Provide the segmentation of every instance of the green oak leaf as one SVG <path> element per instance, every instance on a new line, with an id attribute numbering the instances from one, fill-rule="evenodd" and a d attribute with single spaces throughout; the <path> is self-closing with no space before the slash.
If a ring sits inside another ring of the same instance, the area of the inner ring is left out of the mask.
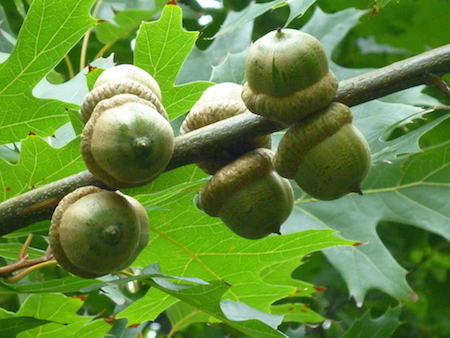
<path id="1" fill-rule="evenodd" d="M 30 132 L 43 136 L 51 135 L 58 127 L 69 121 L 65 110 L 74 106 L 60 101 L 39 99 L 33 96 L 32 91 L 39 81 L 51 71 L 80 39 L 89 28 L 93 27 L 96 21 L 90 16 L 89 12 L 94 0 L 69 1 L 61 0 L 35 0 L 32 4 L 19 34 L 16 46 L 7 60 L 0 65 L 0 100 L 2 104 L 0 108 L 0 144 L 8 143 L 25 138 Z"/>
<path id="2" fill-rule="evenodd" d="M 73 336 L 80 337 L 103 337 L 105 332 L 111 327 L 107 323 L 102 320 L 94 321 L 92 316 L 81 317 L 77 312 L 82 303 L 80 299 L 67 297 L 61 294 L 34 294 L 27 297 L 19 310 L 15 313 L 7 313 L 1 310 L 0 317 L 0 326 L 2 329 L 2 337 L 50 337 L 61 336 L 67 336 L 68 333 L 77 333 Z M 69 325 L 70 329 L 66 329 Z M 87 331 L 86 326 L 89 327 Z M 90 335 L 86 335 L 90 332 Z"/>
<path id="3" fill-rule="evenodd" d="M 266 321 L 268 317 L 272 317 L 275 315 L 262 314 L 258 311 L 246 305 L 245 309 L 245 313 L 249 315 L 249 318 L 237 318 L 239 305 L 230 311 L 228 308 L 233 306 L 232 301 L 220 301 L 230 286 L 222 281 L 211 281 L 208 286 L 201 285 L 186 289 L 176 292 L 168 290 L 162 290 L 190 305 L 200 309 L 211 316 L 252 337 L 265 337 L 269 338 L 282 337 L 286 337 L 283 333 L 279 331 L 259 320 L 252 317 L 258 317 Z"/>
<path id="4" fill-rule="evenodd" d="M 221 79 L 216 79 L 219 81 L 214 81 L 211 77 L 215 67 L 227 58 L 228 53 L 238 53 L 245 58 L 248 48 L 252 42 L 253 20 L 227 34 L 221 35 L 215 38 L 206 50 L 202 50 L 197 47 L 194 48 L 187 58 L 183 66 L 177 79 L 177 82 L 182 83 L 200 79 L 204 80 L 208 80 L 219 83 Z M 222 26 L 226 26 L 240 16 L 240 12 L 235 12 L 231 11 L 228 14 Z M 231 72 L 240 74 L 241 69 L 233 68 Z"/>
<path id="5" fill-rule="evenodd" d="M 290 13 L 288 18 L 285 24 L 285 28 L 286 27 L 295 19 L 304 15 L 307 10 L 317 1 L 315 0 L 296 0 L 292 1 L 289 1 L 288 4 L 290 8 Z"/>
<path id="6" fill-rule="evenodd" d="M 171 119 L 175 118 L 190 109 L 206 88 L 212 85 L 212 83 L 204 82 L 196 82 L 175 86 L 176 79 L 184 61 L 194 46 L 198 33 L 196 32 L 188 32 L 182 28 L 182 12 L 180 7 L 176 5 L 166 5 L 159 20 L 154 22 L 146 23 L 142 23 L 137 37 L 134 58 L 134 64 L 150 73 L 157 81 L 161 87 L 163 103 Z"/>
<path id="7" fill-rule="evenodd" d="M 376 230 L 377 224 L 384 220 L 412 225 L 437 234 L 448 240 L 450 239 L 450 230 L 448 226 L 449 206 L 445 198 L 450 183 L 449 176 L 448 153 L 450 146 L 447 142 L 421 153 L 398 157 L 390 161 L 376 162 L 363 185 L 364 196 L 349 195 L 334 201 L 312 201 L 305 197 L 298 200 L 290 219 L 291 225 L 281 229 L 287 232 L 315 228 L 331 228 L 340 231 L 345 238 L 361 241 L 368 244 L 357 247 L 333 248 L 323 250 L 329 260 L 340 272 L 349 286 L 350 295 L 354 297 L 358 304 L 362 303 L 367 292 L 372 288 L 381 290 L 396 298 L 416 300 L 417 297 L 406 281 L 406 270 L 397 263 L 381 241 Z"/>
<path id="8" fill-rule="evenodd" d="M 276 0 L 263 3 L 253 3 L 246 7 L 246 8 L 239 12 L 235 19 L 222 26 L 220 30 L 215 34 L 214 38 L 215 38 L 221 35 L 227 34 L 235 30 L 240 28 L 246 24 L 252 21 L 259 16 L 272 9 L 286 5 L 290 1 L 284 0 Z M 299 0 L 295 0 L 293 1 L 299 2 Z"/>
<path id="9" fill-rule="evenodd" d="M 167 317 L 169 318 L 172 328 L 172 332 L 177 332 L 182 330 L 188 326 L 195 323 L 202 323 L 209 322 L 210 318 L 210 315 L 191 305 L 187 303 L 183 302 L 178 302 L 166 310 Z"/>
<path id="10" fill-rule="evenodd" d="M 92 317 L 84 318 L 80 317 L 80 319 L 69 324 L 48 323 L 30 330 L 24 331 L 17 335 L 17 338 L 41 338 L 64 337 L 91 338 L 101 338 L 105 337 L 105 333 L 111 329 L 111 325 L 104 320 L 100 319 L 92 320 Z"/>
<path id="11" fill-rule="evenodd" d="M 2 201 L 37 187 L 79 172 L 86 169 L 84 163 L 81 159 L 79 141 L 78 137 L 63 148 L 58 149 L 51 146 L 41 138 L 36 136 L 30 136 L 22 142 L 21 149 L 21 156 L 19 161 L 16 165 L 12 165 L 4 161 L 0 161 L 0 200 Z"/>
<path id="12" fill-rule="evenodd" d="M 119 40 L 136 31 L 142 21 L 149 20 L 153 14 L 160 9 L 155 9 L 154 11 L 138 9 L 125 9 L 127 10 L 118 11 L 114 17 L 114 22 L 106 21 L 101 22 L 96 28 L 96 33 L 98 40 L 104 44 L 112 45 Z"/>
<path id="13" fill-rule="evenodd" d="M 210 81 L 217 83 L 227 82 L 231 82 L 243 85 L 245 82 L 245 66 L 247 51 L 245 50 L 241 52 L 236 54 L 228 53 L 226 57 L 220 65 L 214 66 L 211 74 Z"/>
<path id="14" fill-rule="evenodd" d="M 399 318 L 402 309 L 401 305 L 396 307 L 387 309 L 384 314 L 377 318 L 372 318 L 369 311 L 365 312 L 361 317 L 357 318 L 353 324 L 350 328 L 342 337 L 345 338 L 361 337 L 372 338 L 378 338 L 391 337 L 394 333 L 397 328 L 401 325 Z"/>
<path id="15" fill-rule="evenodd" d="M 197 209 L 193 201 L 196 193 L 203 184 L 203 179 L 188 185 L 182 184 L 177 187 L 154 193 L 135 196 L 149 212 L 151 223 L 151 241 L 133 264 L 137 266 L 145 266 L 157 261 L 166 274 L 182 276 L 194 276 L 203 280 L 219 279 L 232 285 L 225 297 L 237 302 L 243 302 L 261 311 L 269 312 L 274 301 L 296 294 L 299 290 L 304 291 L 305 297 L 316 291 L 312 285 L 288 278 L 298 265 L 300 259 L 308 253 L 332 246 L 354 244 L 335 236 L 332 231 L 307 231 L 290 235 L 272 236 L 256 241 L 252 241 L 241 238 L 230 231 L 219 219 L 207 216 Z M 129 307 L 119 315 L 129 318 L 134 324 L 153 318 L 166 308 L 159 306 L 155 307 L 155 296 L 150 291 L 146 296 Z M 175 302 L 165 297 L 164 302 L 171 305 Z"/>

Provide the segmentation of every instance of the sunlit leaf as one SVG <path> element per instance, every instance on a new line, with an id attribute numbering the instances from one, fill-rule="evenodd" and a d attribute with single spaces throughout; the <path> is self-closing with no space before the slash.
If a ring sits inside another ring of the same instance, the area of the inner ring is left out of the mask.
<path id="1" fill-rule="evenodd" d="M 85 169 L 84 163 L 81 159 L 79 147 L 79 140 L 77 139 L 60 149 L 54 148 L 42 139 L 36 136 L 30 136 L 22 143 L 21 150 L 21 156 L 18 164 L 14 165 L 9 164 L 4 161 L 0 161 L 0 200 L 4 200 L 34 188 L 78 172 Z"/>
<path id="2" fill-rule="evenodd" d="M 63 0 L 35 0 L 32 4 L 19 34 L 17 43 L 11 55 L 0 67 L 0 99 L 2 103 L 0 107 L 0 144 L 8 143 L 25 138 L 31 132 L 43 136 L 51 135 L 58 127 L 68 121 L 66 110 L 73 105 L 55 100 L 46 100 L 38 99 L 32 95 L 33 88 L 43 77 L 51 71 L 88 29 L 94 25 L 95 20 L 88 14 L 94 0 L 73 1 L 69 2 Z"/>
<path id="3" fill-rule="evenodd" d="M 174 86 L 176 81 L 177 75 L 185 59 L 193 47 L 198 34 L 197 32 L 188 32 L 182 28 L 182 15 L 181 8 L 175 5 L 167 5 L 164 9 L 161 17 L 158 21 L 149 23 L 142 23 L 136 40 L 135 57 L 134 64 L 150 73 L 158 82 L 161 88 L 163 99 L 163 103 L 171 119 L 176 117 L 190 109 L 195 101 L 199 98 L 202 92 L 212 84 L 205 82 L 195 82 L 178 86 Z"/>
<path id="4" fill-rule="evenodd" d="M 157 261 L 165 273 L 173 275 L 195 276 L 204 280 L 219 279 L 232 285 L 226 296 L 232 300 L 245 303 L 267 313 L 275 300 L 287 297 L 304 288 L 311 290 L 304 292 L 305 297 L 315 291 L 311 285 L 291 280 L 289 276 L 298 264 L 299 258 L 308 253 L 328 246 L 352 244 L 335 236 L 330 232 L 305 232 L 291 235 L 272 236 L 256 241 L 250 241 L 236 236 L 217 219 L 206 216 L 194 205 L 193 201 L 196 191 L 193 184 L 190 190 L 173 189 L 156 193 L 137 196 L 142 204 L 149 210 L 149 216 L 152 221 L 151 230 L 151 240 L 147 248 L 143 251 L 134 264 L 141 266 Z M 145 305 L 147 301 L 151 301 L 152 296 L 148 295 L 126 309 L 124 314 L 134 323 L 149 320 L 155 316 L 154 307 Z M 204 183 L 200 181 L 195 185 L 200 186 Z M 286 265 L 280 265 L 284 262 L 290 262 Z M 279 279 L 274 279 L 277 272 Z M 144 315 L 149 310 L 148 316 Z"/>

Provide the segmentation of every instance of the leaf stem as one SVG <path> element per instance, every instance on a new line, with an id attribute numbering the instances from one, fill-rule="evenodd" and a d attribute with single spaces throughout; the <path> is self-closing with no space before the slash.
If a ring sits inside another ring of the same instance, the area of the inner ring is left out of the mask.
<path id="1" fill-rule="evenodd" d="M 72 62 L 71 61 L 69 56 L 67 55 L 65 55 L 64 58 L 64 60 L 68 69 L 69 77 L 71 79 L 75 77 L 75 74 Z"/>
<path id="2" fill-rule="evenodd" d="M 87 31 L 88 32 L 84 35 L 81 49 L 80 62 L 80 72 L 84 69 L 86 65 L 86 61 L 87 49 L 91 33 L 92 33 L 93 29 L 94 28 L 92 28 Z M 92 16 L 96 16 L 103 2 L 103 0 L 98 0 L 94 9 L 93 8 Z"/>

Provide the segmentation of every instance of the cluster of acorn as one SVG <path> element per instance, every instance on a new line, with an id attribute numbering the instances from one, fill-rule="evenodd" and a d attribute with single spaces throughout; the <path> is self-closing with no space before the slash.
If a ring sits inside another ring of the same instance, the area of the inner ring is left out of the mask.
<path id="1" fill-rule="evenodd" d="M 352 192 L 361 193 L 360 185 L 368 173 L 371 163 L 371 156 L 368 144 L 364 137 L 352 123 L 352 115 L 349 108 L 344 104 L 332 101 L 336 94 L 338 83 L 337 79 L 329 68 L 325 52 L 320 42 L 311 35 L 292 29 L 279 29 L 266 35 L 254 43 L 249 52 L 246 67 L 247 83 L 243 87 L 242 98 L 249 110 L 271 119 L 287 123 L 290 127 L 281 140 L 274 161 L 276 171 L 284 177 L 293 178 L 304 191 L 313 197 L 323 200 L 333 200 Z"/>
<path id="2" fill-rule="evenodd" d="M 321 43 L 309 34 L 290 29 L 280 29 L 263 36 L 251 46 L 246 65 L 247 81 L 244 86 L 232 83 L 221 83 L 208 88 L 191 110 L 181 126 L 180 135 L 221 120 L 249 111 L 286 124 L 289 128 L 281 140 L 276 153 L 271 150 L 271 136 L 267 135 L 248 140 L 229 144 L 212 159 L 196 164 L 207 173 L 213 175 L 196 198 L 198 207 L 210 216 L 219 217 L 233 231 L 244 238 L 258 239 L 277 232 L 291 213 L 294 203 L 294 194 L 288 178 L 293 178 L 305 192 L 318 199 L 331 200 L 352 192 L 361 193 L 360 184 L 367 174 L 371 163 L 369 146 L 363 136 L 352 124 L 352 116 L 348 106 L 333 101 L 339 83 L 328 67 L 328 62 Z M 174 134 L 161 101 L 161 90 L 153 77 L 141 69 L 131 65 L 122 65 L 105 70 L 96 80 L 93 90 L 87 94 L 80 108 L 80 115 L 85 125 L 82 136 L 81 153 L 89 171 L 106 184 L 117 189 L 141 186 L 149 183 L 162 173 L 169 162 L 174 149 Z M 92 278 L 125 268 L 133 262 L 148 242 L 148 216 L 144 207 L 135 199 L 120 193 L 89 186 L 78 189 L 64 197 L 54 212 L 49 236 L 53 254 L 63 268 L 81 277 Z"/>
<path id="3" fill-rule="evenodd" d="M 294 29 L 279 29 L 264 36 L 251 45 L 246 63 L 246 83 L 242 86 L 231 83 L 223 83 L 209 87 L 191 110 L 180 129 L 181 134 L 247 111 L 287 124 L 289 128 L 281 140 L 275 154 L 266 148 L 270 148 L 270 138 L 266 136 L 251 140 L 246 143 L 232 144 L 224 149 L 215 159 L 197 164 L 200 168 L 213 176 L 197 198 L 198 207 L 210 216 L 219 217 L 233 231 L 244 238 L 257 239 L 279 231 L 280 227 L 288 217 L 293 207 L 293 192 L 287 178 L 292 178 L 308 195 L 323 200 L 333 200 L 352 192 L 361 193 L 360 185 L 369 170 L 371 161 L 369 145 L 352 123 L 352 115 L 348 107 L 341 103 L 333 102 L 338 86 L 338 80 L 329 68 L 325 52 L 320 42 L 310 35 Z"/>
<path id="4" fill-rule="evenodd" d="M 273 232 L 278 232 L 281 224 L 285 221 L 292 211 L 294 198 L 292 188 L 288 180 L 280 176 L 275 172 L 272 161 L 274 154 L 270 149 L 271 145 L 271 136 L 267 135 L 243 142 L 232 143 L 226 146 L 222 151 L 215 154 L 215 158 L 196 164 L 207 173 L 213 175 L 197 197 L 197 206 L 210 216 L 218 217 L 233 231 L 244 238 L 253 239 L 262 238 Z M 207 125 L 248 111 L 241 97 L 242 86 L 234 83 L 220 83 L 212 86 L 205 91 L 186 117 L 180 129 L 180 134 L 184 134 Z"/>
<path id="5" fill-rule="evenodd" d="M 161 92 L 158 84 L 148 73 L 132 65 L 121 65 L 105 70 L 96 80 L 93 90 L 87 94 L 80 109 L 80 116 L 85 124 L 82 135 L 81 153 L 87 167 L 92 174 L 108 185 L 115 188 L 130 188 L 144 185 L 150 182 L 163 172 L 172 155 L 174 146 L 174 135 L 165 110 L 161 103 Z M 64 197 L 58 205 L 52 217 L 49 236 L 53 255 L 62 267 L 73 274 L 86 278 L 93 278 L 124 269 L 130 265 L 147 245 L 149 238 L 149 222 L 146 210 L 137 200 L 118 191 L 108 191 L 92 186 L 80 188 Z"/>

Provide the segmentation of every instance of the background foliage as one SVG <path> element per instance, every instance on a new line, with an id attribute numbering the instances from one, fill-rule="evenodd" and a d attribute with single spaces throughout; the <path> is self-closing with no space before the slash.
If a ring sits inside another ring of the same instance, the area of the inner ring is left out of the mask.
<path id="1" fill-rule="evenodd" d="M 133 265 L 139 276 L 119 279 L 114 275 L 95 280 L 83 280 L 56 268 L 38 270 L 16 285 L 0 283 L 0 329 L 4 336 L 34 337 L 62 335 L 89 336 L 134 336 L 140 332 L 181 337 L 250 336 L 262 337 L 345 336 L 446 336 L 450 334 L 448 287 L 450 208 L 447 196 L 449 183 L 448 99 L 433 89 L 417 87 L 354 107 L 355 123 L 368 140 L 373 154 L 373 167 L 363 186 L 364 197 L 351 195 L 332 202 L 315 201 L 296 188 L 296 208 L 281 230 L 283 234 L 252 242 L 235 236 L 217 220 L 198 212 L 192 201 L 207 177 L 192 164 L 164 174 L 150 185 L 125 191 L 141 201 L 151 217 L 151 242 Z M 298 27 L 321 40 L 330 59 L 330 67 L 341 81 L 449 42 L 444 26 L 450 3 L 441 0 L 363 3 L 359 1 L 326 0 L 312 1 L 209 1 L 209 7 L 196 0 L 165 6 L 166 1 L 101 1 L 36 0 L 28 2 L 3 1 L 0 13 L 0 75 L 0 195 L 1 201 L 85 169 L 79 150 L 80 123 L 77 116 L 78 107 L 92 80 L 87 74 L 87 63 L 105 69 L 116 63 L 134 63 L 154 75 L 162 90 L 164 103 L 175 131 L 195 100 L 214 82 L 243 82 L 246 50 L 253 40 L 278 27 Z M 14 261 L 27 233 L 36 233 L 29 255 L 36 258 L 46 249 L 48 222 L 41 222 L 1 238 L 0 252 L 4 265 Z M 275 147 L 282 132 L 273 135 Z M 205 322 L 226 324 L 207 326 Z"/>

